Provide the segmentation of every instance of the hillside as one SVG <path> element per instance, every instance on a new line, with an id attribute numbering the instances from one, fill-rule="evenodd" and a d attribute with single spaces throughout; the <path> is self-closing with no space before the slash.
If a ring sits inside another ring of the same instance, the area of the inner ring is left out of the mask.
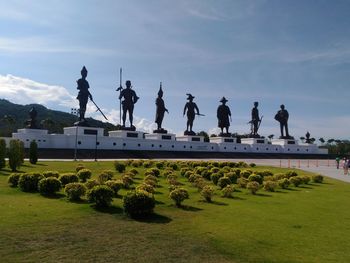
<path id="1" fill-rule="evenodd" d="M 76 116 L 68 113 L 59 111 L 51 110 L 42 105 L 38 104 L 34 104 L 22 105 L 12 103 L 9 101 L 4 99 L 0 99 L 0 136 L 9 136 L 18 129 L 26 127 L 25 123 L 29 118 L 29 110 L 34 106 L 38 114 L 37 117 L 37 124 L 42 128 L 48 129 L 50 133 L 62 133 L 64 127 L 68 127 L 73 125 L 77 120 Z M 116 129 L 116 126 L 110 123 L 104 123 L 100 121 L 90 118 L 87 119 L 91 127 L 103 127 L 106 131 Z M 4 118 L 4 116 L 9 116 L 12 118 Z"/>

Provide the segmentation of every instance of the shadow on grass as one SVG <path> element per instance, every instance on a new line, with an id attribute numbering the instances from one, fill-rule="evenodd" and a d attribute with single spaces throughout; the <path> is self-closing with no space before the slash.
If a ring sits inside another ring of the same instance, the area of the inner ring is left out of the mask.
<path id="1" fill-rule="evenodd" d="M 157 194 L 162 195 L 163 193 L 159 191 L 157 191 L 153 194 Z"/>
<path id="2" fill-rule="evenodd" d="M 179 206 L 179 208 L 185 211 L 197 212 L 203 210 L 203 209 L 191 206 L 184 205 L 180 205 L 182 206 Z"/>
<path id="3" fill-rule="evenodd" d="M 312 187 L 303 185 L 304 186 L 299 186 L 299 188 L 308 189 L 314 189 Z"/>
<path id="4" fill-rule="evenodd" d="M 272 195 L 263 193 L 257 193 L 254 195 L 258 196 L 265 197 L 272 197 Z"/>
<path id="5" fill-rule="evenodd" d="M 155 204 L 164 204 L 164 202 L 157 200 L 155 200 Z"/>
<path id="6" fill-rule="evenodd" d="M 27 167 L 43 166 L 49 166 L 47 164 L 37 163 L 35 164 L 34 164 L 30 166 Z"/>
<path id="7" fill-rule="evenodd" d="M 64 194 L 60 193 L 54 193 L 56 194 L 44 195 L 40 195 L 42 196 L 49 199 L 58 199 L 66 197 Z"/>
<path id="8" fill-rule="evenodd" d="M 228 206 L 228 204 L 226 203 L 214 200 L 213 200 L 209 202 L 208 202 L 204 200 L 200 200 L 199 202 L 201 202 L 209 204 L 217 205 L 224 206 Z"/>
<path id="9" fill-rule="evenodd" d="M 75 200 L 68 200 L 67 198 L 67 201 L 71 202 L 69 203 L 80 204 L 88 204 L 89 202 L 88 201 L 83 199 Z"/>
<path id="10" fill-rule="evenodd" d="M 167 224 L 171 222 L 172 220 L 172 219 L 166 216 L 165 216 L 155 213 L 152 214 L 140 217 L 136 217 L 134 216 L 130 218 L 132 219 L 139 222 L 154 224 Z"/>
<path id="11" fill-rule="evenodd" d="M 96 207 L 96 205 L 91 205 L 92 208 L 99 212 L 109 214 L 121 214 L 123 213 L 123 209 L 119 207 L 114 206 L 104 207 Z"/>
<path id="12" fill-rule="evenodd" d="M 301 191 L 295 188 L 287 188 L 284 190 L 291 191 Z"/>

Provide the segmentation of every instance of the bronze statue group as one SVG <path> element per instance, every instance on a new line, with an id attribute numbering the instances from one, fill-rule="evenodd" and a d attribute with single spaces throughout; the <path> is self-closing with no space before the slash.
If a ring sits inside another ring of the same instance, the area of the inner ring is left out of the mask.
<path id="1" fill-rule="evenodd" d="M 121 84 L 117 91 L 120 91 L 119 99 L 121 102 L 121 107 L 123 112 L 122 117 L 122 125 L 119 129 L 135 131 L 137 129 L 133 124 L 133 114 L 134 106 L 137 102 L 139 98 L 136 93 L 132 88 L 131 81 L 127 80 L 125 84 L 126 88 L 124 90 Z M 107 121 L 107 118 L 93 100 L 91 93 L 89 91 L 89 84 L 86 78 L 88 72 L 84 65 L 81 71 L 81 77 L 77 82 L 77 88 L 79 91 L 77 98 L 79 101 L 79 121 L 74 124 L 78 126 L 88 126 L 85 116 L 87 102 L 90 99 L 105 118 Z M 226 137 L 230 137 L 229 128 L 231 120 L 232 122 L 230 109 L 226 104 L 228 100 L 224 97 L 220 100 L 221 104 L 218 106 L 217 111 L 218 126 L 221 130 L 220 136 Z M 197 135 L 193 130 L 193 124 L 196 115 L 203 116 L 200 112 L 198 107 L 193 100 L 195 97 L 191 94 L 187 94 L 187 98 L 188 102 L 185 105 L 183 112 L 183 116 L 187 115 L 187 123 L 184 135 Z M 152 132 L 156 133 L 167 133 L 167 131 L 162 128 L 162 124 L 165 112 L 169 113 L 168 109 L 166 109 L 163 97 L 162 82 L 159 87 L 158 96 L 155 101 L 156 107 L 156 113 L 155 122 L 157 125 L 157 129 Z M 280 130 L 281 134 L 280 138 L 287 139 L 292 139 L 293 137 L 289 135 L 288 128 L 288 122 L 289 114 L 284 105 L 280 105 L 280 110 L 276 113 L 275 118 L 280 124 Z M 258 102 L 254 102 L 254 106 L 251 112 L 251 131 L 248 137 L 255 138 L 260 138 L 258 131 L 264 116 L 259 117 Z M 130 127 L 126 127 L 126 117 L 127 113 L 129 118 Z"/>

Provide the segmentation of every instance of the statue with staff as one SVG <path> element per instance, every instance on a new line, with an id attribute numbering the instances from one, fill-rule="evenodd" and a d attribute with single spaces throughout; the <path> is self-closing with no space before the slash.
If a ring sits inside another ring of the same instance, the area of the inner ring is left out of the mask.
<path id="1" fill-rule="evenodd" d="M 251 112 L 251 121 L 249 122 L 251 125 L 251 130 L 250 137 L 253 138 L 260 138 L 260 134 L 259 136 L 258 131 L 259 130 L 263 117 L 264 116 L 259 117 L 259 112 L 258 107 L 259 103 L 258 102 L 254 102 L 254 106 Z"/>
<path id="2" fill-rule="evenodd" d="M 160 88 L 158 92 L 158 96 L 155 103 L 156 105 L 156 113 L 155 122 L 157 125 L 157 130 L 154 130 L 154 133 L 167 133 L 167 131 L 166 130 L 162 128 L 162 124 L 165 112 L 169 113 L 168 109 L 165 108 L 165 104 L 163 98 L 162 82 L 160 82 Z"/>
<path id="3" fill-rule="evenodd" d="M 184 135 L 195 135 L 195 131 L 194 133 L 192 129 L 193 128 L 193 124 L 195 117 L 195 115 L 201 116 L 205 116 L 204 115 L 199 113 L 199 109 L 197 105 L 193 101 L 193 100 L 195 97 L 190 94 L 185 94 L 188 96 L 187 100 L 189 100 L 185 105 L 183 112 L 183 117 L 186 113 L 187 110 L 187 127 L 185 133 L 184 131 Z"/>
<path id="4" fill-rule="evenodd" d="M 90 99 L 96 107 L 98 111 L 102 114 L 105 119 L 108 120 L 104 113 L 101 110 L 94 101 L 92 96 L 89 90 L 89 84 L 87 80 L 86 79 L 88 72 L 85 66 L 84 65 L 81 71 L 81 75 L 82 77 L 78 80 L 77 81 L 77 89 L 79 90 L 77 98 L 79 102 L 79 121 L 74 124 L 77 126 L 88 126 L 85 116 L 88 99 L 90 98 Z"/>
<path id="5" fill-rule="evenodd" d="M 224 97 L 219 101 L 223 104 L 219 106 L 217 110 L 218 126 L 221 130 L 220 136 L 230 136 L 229 129 L 231 117 L 231 113 L 230 109 L 226 104 L 226 103 L 228 100 Z M 224 128 L 226 129 L 226 133 L 223 132 Z"/>
<path id="6" fill-rule="evenodd" d="M 119 98 L 120 102 L 121 101 L 122 111 L 123 109 L 122 120 L 123 124 L 122 125 L 122 129 L 135 131 L 137 129 L 136 128 L 133 124 L 133 116 L 134 104 L 138 101 L 139 97 L 135 94 L 137 93 L 132 89 L 131 81 L 127 80 L 125 84 L 127 88 L 123 89 L 121 86 Z M 130 127 L 126 127 L 125 124 L 126 122 L 126 118 L 127 112 L 129 117 Z M 123 101 L 120 100 L 124 99 Z"/>

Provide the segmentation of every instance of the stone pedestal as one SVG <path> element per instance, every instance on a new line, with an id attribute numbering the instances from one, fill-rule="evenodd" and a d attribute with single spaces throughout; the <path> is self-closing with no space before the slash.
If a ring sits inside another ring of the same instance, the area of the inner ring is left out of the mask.
<path id="1" fill-rule="evenodd" d="M 180 141 L 193 142 L 204 142 L 204 136 L 199 136 L 183 135 L 185 136 L 180 136 L 176 137 L 176 141 Z"/>
<path id="2" fill-rule="evenodd" d="M 241 138 L 241 143 L 243 144 L 247 144 L 251 145 L 256 144 L 267 144 L 267 140 L 264 138 Z"/>
<path id="3" fill-rule="evenodd" d="M 144 139 L 144 132 L 136 131 L 121 130 L 117 130 L 115 131 L 109 131 L 109 137 L 125 138 L 130 139 Z"/>
<path id="4" fill-rule="evenodd" d="M 40 135 L 44 135 L 48 134 L 48 130 L 42 129 L 33 129 L 25 128 L 23 129 L 18 129 L 17 132 L 19 134 L 25 134 Z"/>
<path id="5" fill-rule="evenodd" d="M 176 140 L 175 137 L 177 135 L 168 133 L 167 134 L 159 133 L 154 133 L 152 134 L 145 134 L 145 138 L 147 139 L 154 140 L 159 140 L 174 141 Z"/>
<path id="6" fill-rule="evenodd" d="M 77 136 L 86 135 L 92 135 L 100 137 L 104 136 L 104 130 L 103 128 L 87 127 L 79 126 L 76 126 L 72 127 L 65 127 L 64 130 L 64 135 L 79 135 Z"/>
<path id="7" fill-rule="evenodd" d="M 274 145 L 279 145 L 283 146 L 292 145 L 298 145 L 298 141 L 294 139 L 272 139 L 271 143 Z"/>
<path id="8" fill-rule="evenodd" d="M 213 143 L 236 143 L 236 138 L 230 137 L 223 137 L 220 136 L 216 137 L 210 137 L 210 142 Z"/>

